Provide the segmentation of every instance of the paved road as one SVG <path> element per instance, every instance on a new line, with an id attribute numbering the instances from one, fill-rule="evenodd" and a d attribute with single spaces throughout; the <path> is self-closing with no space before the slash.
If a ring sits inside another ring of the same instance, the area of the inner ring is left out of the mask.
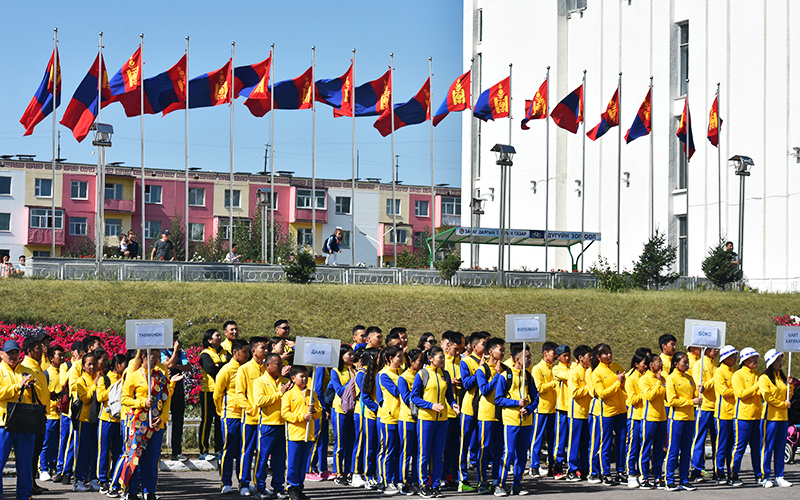
<path id="1" fill-rule="evenodd" d="M 611 497 L 629 500 L 648 500 L 671 497 L 676 494 L 663 491 L 630 490 L 623 486 L 611 488 L 598 485 L 591 485 L 585 482 L 571 483 L 549 479 L 534 480 L 526 479 L 524 485 L 533 495 L 548 494 L 571 500 L 576 499 L 587 499 L 604 500 Z M 219 495 L 219 475 L 215 472 L 162 472 L 159 479 L 159 496 L 164 500 L 190 500 L 213 498 L 236 500 L 239 495 Z M 786 478 L 794 483 L 795 487 L 765 489 L 755 485 L 751 472 L 742 474 L 745 485 L 738 488 L 719 486 L 704 482 L 698 484 L 697 492 L 680 492 L 680 496 L 724 495 L 726 500 L 743 500 L 792 499 L 800 496 L 800 464 L 787 465 Z M 306 492 L 314 500 L 341 500 L 353 498 L 375 499 L 388 497 L 361 489 L 337 486 L 330 482 L 306 483 Z M 76 493 L 66 486 L 46 482 L 41 484 L 49 488 L 49 492 L 35 498 L 45 500 L 56 499 L 79 500 L 99 500 L 107 497 L 94 493 Z M 12 498 L 15 485 L 15 477 L 5 477 L 4 482 L 5 498 Z M 473 494 L 460 495 L 455 492 L 445 492 L 446 498 L 459 499 L 494 498 Z M 394 495 L 397 500 L 405 497 Z"/>

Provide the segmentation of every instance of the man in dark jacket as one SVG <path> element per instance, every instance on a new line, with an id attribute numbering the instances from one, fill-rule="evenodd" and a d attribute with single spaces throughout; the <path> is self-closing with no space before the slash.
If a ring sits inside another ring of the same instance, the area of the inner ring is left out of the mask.
<path id="1" fill-rule="evenodd" d="M 326 239 L 323 245 L 323 251 L 326 255 L 325 265 L 337 266 L 336 265 L 337 254 L 341 252 L 341 241 L 343 234 L 342 228 L 337 226 L 333 234 Z"/>

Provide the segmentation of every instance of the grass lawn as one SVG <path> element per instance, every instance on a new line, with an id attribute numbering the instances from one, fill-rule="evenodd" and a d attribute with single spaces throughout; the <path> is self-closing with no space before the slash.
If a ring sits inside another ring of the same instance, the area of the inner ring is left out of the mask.
<path id="1" fill-rule="evenodd" d="M 240 327 L 241 336 L 271 335 L 273 322 L 281 317 L 290 321 L 293 335 L 312 336 L 323 334 L 349 341 L 351 328 L 357 323 L 380 326 L 386 334 L 393 326 L 407 326 L 414 343 L 421 333 L 431 331 L 438 335 L 447 328 L 467 333 L 484 329 L 495 335 L 504 335 L 504 314 L 547 313 L 548 340 L 571 345 L 605 342 L 611 345 L 618 361 L 627 366 L 633 351 L 641 345 L 656 349 L 658 335 L 671 332 L 682 343 L 685 318 L 727 321 L 727 342 L 739 348 L 752 346 L 762 353 L 775 345 L 775 329 L 771 317 L 800 313 L 800 301 L 797 295 L 702 291 L 640 291 L 618 294 L 594 290 L 483 289 L 432 286 L 314 285 L 217 283 L 15 280 L 0 281 L 0 320 L 9 323 L 65 324 L 98 330 L 109 328 L 123 335 L 126 319 L 153 318 L 173 318 L 177 328 L 185 332 L 188 342 L 198 343 L 206 328 L 220 328 L 225 320 L 234 319 Z M 541 358 L 537 347 L 532 348 L 534 359 Z M 799 360 L 794 373 L 800 373 Z"/>

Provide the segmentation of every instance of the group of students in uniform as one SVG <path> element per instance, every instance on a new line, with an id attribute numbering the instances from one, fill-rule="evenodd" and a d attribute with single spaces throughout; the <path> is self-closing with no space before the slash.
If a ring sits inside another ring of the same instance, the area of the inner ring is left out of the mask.
<path id="1" fill-rule="evenodd" d="M 157 349 L 136 351 L 110 356 L 102 347 L 99 337 L 91 336 L 71 344 L 69 355 L 62 346 L 51 345 L 52 338 L 43 333 L 35 337 L 25 338 L 21 345 L 11 338 L 3 343 L 0 353 L 0 439 L 3 467 L 13 447 L 17 474 L 16 499 L 25 500 L 49 490 L 35 480 L 73 484 L 73 490 L 80 492 L 96 491 L 113 498 L 123 496 L 129 500 L 138 500 L 141 492 L 146 500 L 155 500 L 161 444 L 168 419 L 171 397 L 175 384 L 183 375 L 169 376 L 169 371 L 161 362 L 161 351 Z M 41 432 L 22 432 L 6 429 L 7 407 L 12 402 L 45 405 L 46 423 Z"/>

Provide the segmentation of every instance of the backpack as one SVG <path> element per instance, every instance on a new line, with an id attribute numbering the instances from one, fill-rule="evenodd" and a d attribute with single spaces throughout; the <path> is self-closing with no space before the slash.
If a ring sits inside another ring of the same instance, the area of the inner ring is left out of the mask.
<path id="1" fill-rule="evenodd" d="M 430 377 L 429 371 L 423 368 L 419 373 L 420 379 L 421 377 L 423 392 L 426 387 Z M 410 398 L 409 405 L 411 415 L 414 419 L 418 419 L 419 408 Z M 443 377 L 449 386 L 451 382 L 449 373 L 445 370 L 443 370 L 444 375 Z"/>
<path id="2" fill-rule="evenodd" d="M 121 397 L 123 385 L 123 380 L 121 378 L 109 387 L 109 399 L 105 411 L 114 418 L 120 418 L 122 409 Z M 106 376 L 106 385 L 108 385 L 110 381 Z"/>
<path id="3" fill-rule="evenodd" d="M 341 404 L 342 412 L 346 414 L 352 414 L 355 408 L 356 402 L 355 391 L 356 387 L 355 382 L 355 377 L 354 375 L 346 385 L 343 391 L 341 398 Z"/>
<path id="4" fill-rule="evenodd" d="M 331 408 L 335 399 L 336 395 L 335 389 L 332 384 L 329 384 L 324 394 L 324 402 L 326 407 Z"/>
<path id="5" fill-rule="evenodd" d="M 324 240 L 322 247 L 322 250 L 321 250 L 323 254 L 329 254 L 330 252 L 330 241 L 333 236 L 330 236 Z"/>

